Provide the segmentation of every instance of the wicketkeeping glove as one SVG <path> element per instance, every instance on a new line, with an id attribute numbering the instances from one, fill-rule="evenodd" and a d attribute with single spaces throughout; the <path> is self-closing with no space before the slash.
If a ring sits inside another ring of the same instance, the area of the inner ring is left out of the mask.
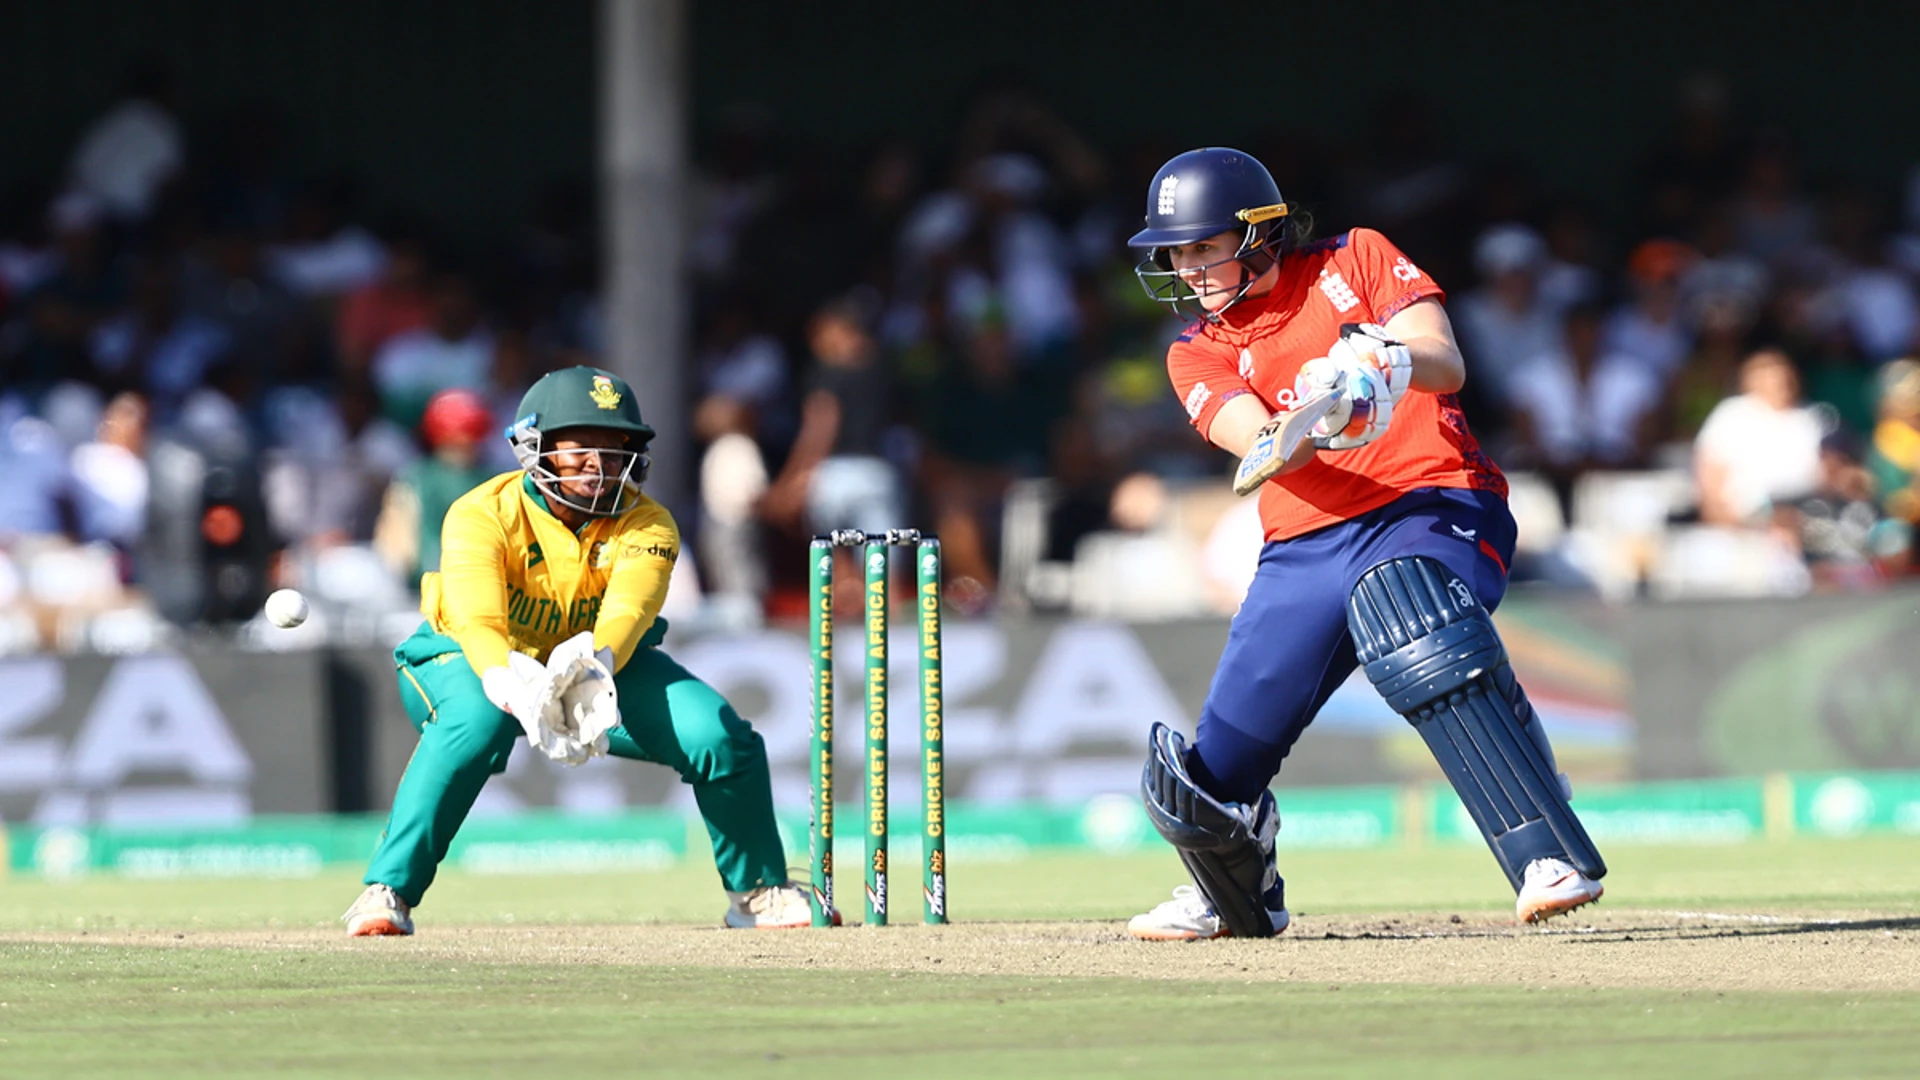
<path id="1" fill-rule="evenodd" d="M 620 722 L 611 670 L 611 650 L 594 651 L 590 631 L 556 646 L 545 665 L 519 652 L 509 653 L 507 665 L 490 669 L 482 677 L 483 691 L 496 706 L 516 717 L 534 748 L 552 760 L 575 766 L 608 751 L 607 733 Z"/>
<path id="2" fill-rule="evenodd" d="M 612 670 L 613 656 L 611 649 L 594 649 L 590 630 L 556 646 L 549 658 L 548 667 L 561 687 L 559 699 L 565 756 L 558 759 L 568 764 L 579 764 L 591 757 L 605 755 L 608 750 L 608 733 L 621 722 Z"/>
<path id="3" fill-rule="evenodd" d="M 507 665 L 491 668 L 482 675 L 482 688 L 489 700 L 519 722 L 531 743 L 552 757 L 556 755 L 547 748 L 562 725 L 560 689 L 555 683 L 554 672 L 525 653 L 509 652 Z"/>

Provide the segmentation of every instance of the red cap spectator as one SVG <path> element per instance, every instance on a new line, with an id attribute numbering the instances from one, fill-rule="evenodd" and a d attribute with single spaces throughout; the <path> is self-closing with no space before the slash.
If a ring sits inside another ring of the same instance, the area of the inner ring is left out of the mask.
<path id="1" fill-rule="evenodd" d="M 448 389 L 435 394 L 429 401 L 422 418 L 420 430 L 430 450 L 437 450 L 448 443 L 459 442 L 476 445 L 492 433 L 495 421 L 482 398 L 474 392 L 462 389 Z"/>
<path id="2" fill-rule="evenodd" d="M 1645 284 L 1670 284 L 1677 281 L 1698 257 L 1694 249 L 1680 242 L 1662 239 L 1653 239 L 1636 246 L 1629 259 L 1628 270 L 1633 277 Z"/>

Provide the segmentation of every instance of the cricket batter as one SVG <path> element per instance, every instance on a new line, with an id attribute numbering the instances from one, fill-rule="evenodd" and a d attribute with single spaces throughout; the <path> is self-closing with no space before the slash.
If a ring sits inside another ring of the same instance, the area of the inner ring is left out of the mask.
<path id="1" fill-rule="evenodd" d="M 1146 225 L 1128 244 L 1149 252 L 1136 271 L 1150 295 L 1200 316 L 1169 347 L 1168 374 L 1195 427 L 1206 439 L 1243 459 L 1237 489 L 1257 484 L 1265 539 L 1253 584 L 1234 620 L 1190 747 L 1178 733 L 1156 723 L 1142 785 L 1149 816 L 1178 851 L 1194 882 L 1128 925 L 1132 935 L 1155 941 L 1274 935 L 1290 922 L 1273 852 L 1279 817 L 1269 788 L 1294 742 L 1357 665 L 1423 737 L 1482 832 L 1517 894 L 1516 917 L 1536 922 L 1600 899 L 1605 865 L 1568 803 L 1570 791 L 1528 699 L 1516 681 L 1489 614 L 1503 596 L 1515 535 L 1504 477 L 1471 435 L 1456 396 L 1467 375 L 1437 284 L 1380 234 L 1364 228 L 1310 243 L 1263 164 L 1237 150 L 1210 147 L 1179 155 L 1160 168 L 1147 192 Z M 1285 445 L 1296 405 L 1304 417 L 1328 408 L 1296 448 Z"/>
<path id="2" fill-rule="evenodd" d="M 398 785 L 386 830 L 364 878 L 367 888 L 344 916 L 350 935 L 411 935 L 412 916 L 488 776 L 502 771 L 521 736 L 539 734 L 540 701 L 554 699 L 556 673 L 542 666 L 561 643 L 590 634 L 594 658 L 581 663 L 604 681 L 580 708 L 607 709 L 605 739 L 597 746 L 574 746 L 576 761 L 599 751 L 670 766 L 693 788 L 731 904 L 723 920 L 728 927 L 786 928 L 811 924 L 806 892 L 789 884 L 762 739 L 721 696 L 656 648 L 667 628 L 659 616 L 679 548 L 678 530 L 668 511 L 642 493 L 653 430 L 644 423 L 628 383 L 604 370 L 575 366 L 544 376 L 527 392 L 507 436 L 523 469 L 491 478 L 456 501 L 446 515 L 441 569 L 422 578 L 423 626 L 395 650 L 399 693 L 421 739 Z"/>

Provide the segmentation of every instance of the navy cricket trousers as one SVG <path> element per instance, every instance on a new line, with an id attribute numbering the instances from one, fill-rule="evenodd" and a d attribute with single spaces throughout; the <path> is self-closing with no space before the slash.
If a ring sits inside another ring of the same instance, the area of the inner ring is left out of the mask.
<path id="1" fill-rule="evenodd" d="M 1358 664 L 1346 619 L 1346 601 L 1363 573 L 1393 558 L 1422 555 L 1436 559 L 1465 581 L 1488 612 L 1496 608 L 1504 594 L 1515 540 L 1515 524 L 1504 497 L 1494 492 L 1426 487 L 1409 493 L 1382 508 L 1305 535 L 1264 545 L 1253 582 L 1234 620 L 1197 727 L 1192 766 L 1197 781 L 1218 799 L 1251 804 L 1272 783 L 1289 751 L 1316 714 Z"/>

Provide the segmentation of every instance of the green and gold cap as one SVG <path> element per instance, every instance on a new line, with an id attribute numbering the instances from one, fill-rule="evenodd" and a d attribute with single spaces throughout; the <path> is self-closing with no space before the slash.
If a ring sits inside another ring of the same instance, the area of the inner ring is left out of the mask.
<path id="1" fill-rule="evenodd" d="M 656 433 L 643 419 L 629 383 L 607 370 L 585 366 L 575 366 L 551 372 L 537 381 L 522 398 L 513 427 L 507 431 L 507 438 L 517 446 L 528 432 L 549 433 L 570 428 L 595 427 L 627 432 L 632 437 L 632 449 L 643 449 Z"/>

